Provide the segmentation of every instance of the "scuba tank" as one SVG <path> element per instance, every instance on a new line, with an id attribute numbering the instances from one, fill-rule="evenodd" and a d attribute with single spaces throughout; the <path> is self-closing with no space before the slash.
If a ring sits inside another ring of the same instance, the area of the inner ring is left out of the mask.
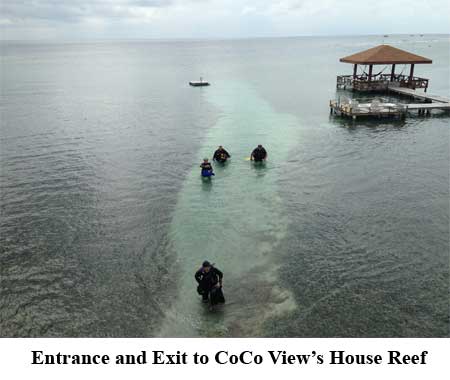
<path id="1" fill-rule="evenodd" d="M 204 177 L 210 177 L 214 175 L 212 165 L 208 162 L 204 162 L 201 166 L 201 176 Z"/>
<path id="2" fill-rule="evenodd" d="M 212 170 L 213 169 L 202 169 L 201 172 L 201 176 L 204 177 L 210 177 L 215 175 Z"/>

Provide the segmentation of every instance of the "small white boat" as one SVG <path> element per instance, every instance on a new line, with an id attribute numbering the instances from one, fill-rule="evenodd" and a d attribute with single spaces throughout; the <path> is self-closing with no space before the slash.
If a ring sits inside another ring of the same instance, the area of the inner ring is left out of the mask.
<path id="1" fill-rule="evenodd" d="M 203 86 L 209 86 L 210 84 L 209 82 L 205 82 L 201 76 L 199 81 L 191 81 L 190 80 L 189 85 L 196 87 Z"/>

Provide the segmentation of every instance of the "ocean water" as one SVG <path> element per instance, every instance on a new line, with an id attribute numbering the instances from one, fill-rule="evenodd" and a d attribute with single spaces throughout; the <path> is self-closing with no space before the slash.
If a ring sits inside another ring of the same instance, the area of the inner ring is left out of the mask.
<path id="1" fill-rule="evenodd" d="M 429 117 L 412 116 L 403 121 L 345 121 L 329 116 L 328 100 L 341 96 L 358 96 L 335 90 L 336 74 L 350 74 L 353 67 L 339 62 L 339 58 L 384 42 L 433 59 L 433 65 L 417 65 L 415 74 L 430 78 L 429 92 L 450 97 L 450 37 L 446 35 L 391 36 L 178 41 L 104 41 L 85 43 L 1 43 L 0 260 L 0 336 L 26 337 L 275 336 L 304 337 L 440 337 L 449 335 L 449 114 L 438 112 Z M 205 258 L 224 271 L 224 292 L 228 303 L 211 313 L 199 300 L 193 275 Z M 201 180 L 198 165 L 221 144 L 233 155 L 228 165 L 215 167 L 216 176 L 209 183 Z M 268 149 L 269 159 L 265 166 L 256 167 L 245 159 L 258 143 Z M 213 84 L 206 88 L 191 88 L 186 83 L 201 76 Z"/>

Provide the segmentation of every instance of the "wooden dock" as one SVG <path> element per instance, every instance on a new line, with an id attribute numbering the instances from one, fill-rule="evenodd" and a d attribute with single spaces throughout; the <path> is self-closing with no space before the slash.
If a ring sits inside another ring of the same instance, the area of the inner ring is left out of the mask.
<path id="1" fill-rule="evenodd" d="M 417 110 L 422 109 L 426 110 L 437 109 L 441 109 L 443 110 L 450 109 L 450 102 L 448 103 L 420 103 L 404 104 L 407 108 L 407 110 Z"/>
<path id="2" fill-rule="evenodd" d="M 360 103 L 353 99 L 346 99 L 342 100 L 330 100 L 330 113 L 332 114 L 355 119 L 359 117 L 396 118 L 404 118 L 406 114 L 407 110 L 405 105 L 397 103 L 384 103 L 376 101 L 369 103 Z"/>
<path id="3" fill-rule="evenodd" d="M 426 92 L 420 91 L 413 89 L 401 87 L 389 87 L 388 90 L 395 93 L 408 96 L 428 102 L 449 103 L 450 103 L 450 99 L 442 96 L 436 95 L 427 94 Z"/>
<path id="4" fill-rule="evenodd" d="M 439 110 L 450 111 L 450 99 L 442 96 L 428 94 L 424 92 L 408 88 L 398 87 L 389 87 L 389 91 L 399 94 L 411 97 L 420 102 L 414 103 L 386 103 L 375 100 L 370 103 L 359 103 L 356 99 L 330 100 L 330 113 L 341 116 L 348 117 L 355 119 L 362 116 L 383 118 L 384 117 L 394 117 L 405 118 L 409 111 L 417 111 L 419 115 L 430 115 L 432 110 Z"/>
<path id="5" fill-rule="evenodd" d="M 389 91 L 402 95 L 411 97 L 415 99 L 423 101 L 423 103 L 415 103 L 405 104 L 407 111 L 417 110 L 419 115 L 426 114 L 430 116 L 431 110 L 435 109 L 442 110 L 450 110 L 450 99 L 439 95 L 435 95 L 429 94 L 423 91 L 418 91 L 414 89 L 399 87 L 389 87 Z"/>

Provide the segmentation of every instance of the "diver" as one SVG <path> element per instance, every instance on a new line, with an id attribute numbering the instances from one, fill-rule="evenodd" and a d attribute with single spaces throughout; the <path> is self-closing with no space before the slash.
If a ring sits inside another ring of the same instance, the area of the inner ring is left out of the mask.
<path id="1" fill-rule="evenodd" d="M 253 161 L 258 162 L 262 162 L 266 160 L 267 158 L 267 152 L 263 146 L 262 145 L 258 145 L 257 148 L 254 149 L 250 157 L 250 160 Z"/>
<path id="2" fill-rule="evenodd" d="M 224 146 L 219 146 L 217 150 L 214 153 L 213 160 L 214 160 L 220 163 L 224 163 L 228 160 L 227 159 L 231 157 L 229 153 L 222 147 Z"/>
<path id="3" fill-rule="evenodd" d="M 223 274 L 220 270 L 216 268 L 208 261 L 204 261 L 202 265 L 195 274 L 195 278 L 198 284 L 197 291 L 202 297 L 203 302 L 210 302 L 210 309 L 215 305 L 219 303 L 224 303 L 225 301 L 222 290 L 222 284 Z"/>
<path id="4" fill-rule="evenodd" d="M 202 177 L 204 177 L 211 178 L 209 177 L 216 175 L 213 173 L 213 169 L 211 164 L 208 159 L 209 158 L 204 158 L 203 162 L 200 166 L 201 168 L 201 173 Z"/>

